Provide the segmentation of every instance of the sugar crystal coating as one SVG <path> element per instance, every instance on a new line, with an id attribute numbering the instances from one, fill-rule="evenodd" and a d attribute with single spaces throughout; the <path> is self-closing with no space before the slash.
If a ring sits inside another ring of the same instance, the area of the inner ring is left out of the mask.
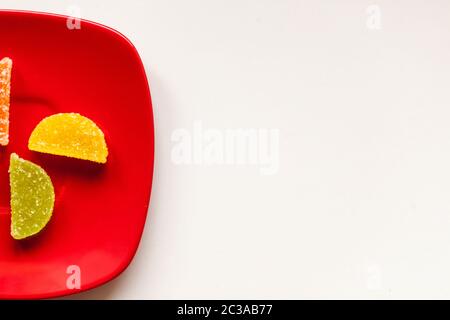
<path id="1" fill-rule="evenodd" d="M 11 201 L 11 234 L 14 239 L 23 239 L 33 235 L 39 232 L 46 226 L 52 215 L 55 197 L 53 185 L 50 178 L 44 170 L 39 166 L 29 161 L 22 159 L 16 154 L 12 152 L 10 159 L 9 173 L 10 177 Z"/>
<path id="2" fill-rule="evenodd" d="M 9 118 L 10 96 L 10 84 L 11 80 L 12 60 L 6 57 L 0 60 L 0 145 L 7 145 L 9 142 Z"/>
<path id="3" fill-rule="evenodd" d="M 34 129 L 29 139 L 28 146 L 30 150 L 57 155 L 70 157 L 102 163 L 106 163 L 108 151 L 104 135 L 102 131 L 92 120 L 77 113 L 59 113 L 43 119 Z"/>

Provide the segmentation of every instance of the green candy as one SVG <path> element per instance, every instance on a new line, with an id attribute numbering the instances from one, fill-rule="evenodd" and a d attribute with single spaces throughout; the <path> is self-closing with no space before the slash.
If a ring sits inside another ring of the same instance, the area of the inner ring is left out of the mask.
<path id="1" fill-rule="evenodd" d="M 11 205 L 11 236 L 15 239 L 23 239 L 29 237 L 38 233 L 46 226 L 52 215 L 54 206 L 55 196 L 53 185 L 50 178 L 44 170 L 39 166 L 29 161 L 22 159 L 16 154 L 12 153 L 10 159 L 9 173 L 10 177 Z"/>

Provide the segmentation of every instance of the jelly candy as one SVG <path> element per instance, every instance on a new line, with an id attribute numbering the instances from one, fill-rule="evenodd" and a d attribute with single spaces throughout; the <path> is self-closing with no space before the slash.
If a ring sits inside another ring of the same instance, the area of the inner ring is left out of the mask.
<path id="1" fill-rule="evenodd" d="M 46 226 L 52 215 L 55 197 L 53 185 L 50 178 L 44 170 L 39 166 L 29 161 L 22 159 L 16 154 L 12 153 L 10 157 L 9 176 L 10 174 L 11 208 L 11 236 L 15 239 L 23 239 L 38 233 Z"/>
<path id="2" fill-rule="evenodd" d="M 10 95 L 10 87 L 12 64 L 12 60 L 6 57 L 0 60 L 0 145 L 4 146 L 8 144 L 9 140 L 9 117 Z"/>
<path id="3" fill-rule="evenodd" d="M 29 139 L 28 146 L 29 150 L 57 155 L 70 157 L 102 163 L 106 163 L 108 151 L 103 132 L 93 121 L 77 113 L 59 113 L 43 119 L 34 129 Z"/>

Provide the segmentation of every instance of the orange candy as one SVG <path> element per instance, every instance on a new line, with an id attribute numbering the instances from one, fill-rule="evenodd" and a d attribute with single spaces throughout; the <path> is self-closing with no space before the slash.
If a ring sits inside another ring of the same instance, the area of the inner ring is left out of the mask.
<path id="1" fill-rule="evenodd" d="M 10 87 L 12 64 L 12 59 L 5 57 L 0 62 L 0 145 L 6 146 L 9 141 L 9 117 L 10 95 Z"/>

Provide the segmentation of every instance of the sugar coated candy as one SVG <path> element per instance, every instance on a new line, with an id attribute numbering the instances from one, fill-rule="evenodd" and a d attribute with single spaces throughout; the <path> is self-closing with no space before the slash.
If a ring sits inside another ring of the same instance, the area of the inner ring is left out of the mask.
<path id="1" fill-rule="evenodd" d="M 52 215 L 54 206 L 55 196 L 53 185 L 51 179 L 41 167 L 29 161 L 22 159 L 16 154 L 12 152 L 10 159 L 9 173 L 10 177 L 11 207 L 11 236 L 15 239 L 23 239 L 38 233 L 46 226 Z"/>
<path id="2" fill-rule="evenodd" d="M 29 149 L 34 151 L 92 161 L 100 163 L 106 163 L 108 154 L 108 150 L 103 132 L 92 120 L 77 113 L 58 113 L 43 119 L 34 129 L 29 139 L 28 145 Z"/>
<path id="3" fill-rule="evenodd" d="M 9 58 L 6 57 L 0 60 L 0 145 L 6 146 L 9 142 L 9 116 L 10 98 L 10 94 L 12 62 L 13 61 Z"/>

